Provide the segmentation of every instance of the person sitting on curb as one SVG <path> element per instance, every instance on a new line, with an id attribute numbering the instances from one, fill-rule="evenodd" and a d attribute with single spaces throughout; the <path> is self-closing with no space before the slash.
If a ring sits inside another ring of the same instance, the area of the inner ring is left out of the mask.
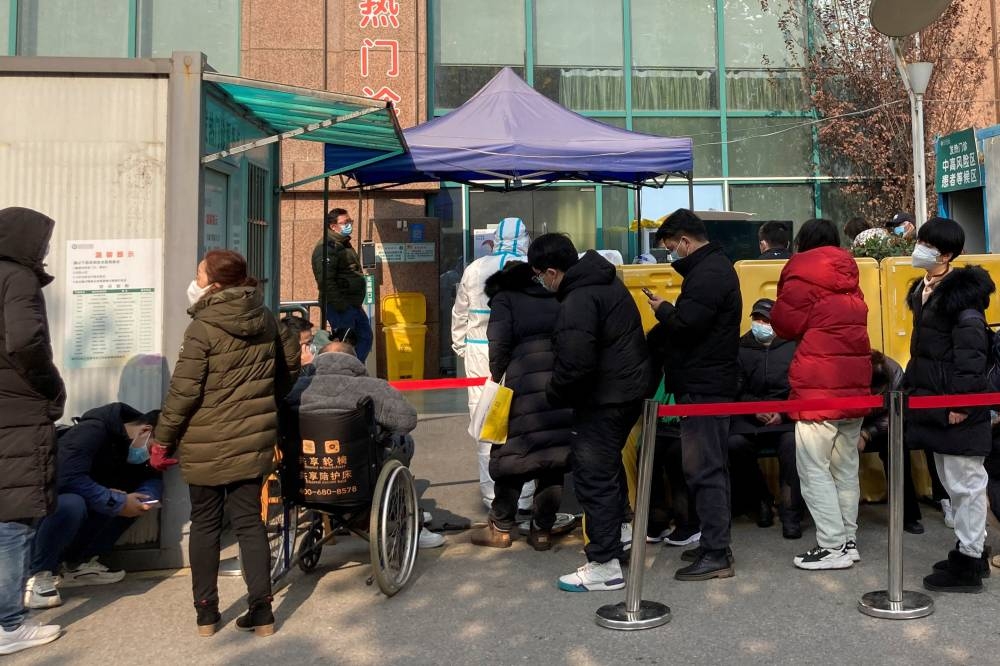
<path id="1" fill-rule="evenodd" d="M 355 354 L 354 346 L 342 341 L 335 341 L 326 345 L 313 360 L 315 371 L 312 375 L 300 377 L 285 400 L 285 408 L 296 416 L 301 413 L 324 414 L 350 412 L 365 398 L 371 398 L 374 408 L 374 418 L 390 448 L 403 451 L 406 465 L 413 454 L 408 434 L 417 426 L 417 412 L 400 393 L 385 380 L 368 376 L 365 367 Z M 439 547 L 445 542 L 445 537 L 423 527 L 420 532 L 418 546 L 423 549 Z M 289 414 L 285 419 L 293 418 Z"/>
<path id="2" fill-rule="evenodd" d="M 149 466 L 151 435 L 160 413 L 155 411 L 144 414 L 124 403 L 112 403 L 88 411 L 59 437 L 57 449 L 57 505 L 55 511 L 40 521 L 33 543 L 30 576 L 25 593 L 25 606 L 34 609 L 54 607 L 63 604 L 58 588 L 115 583 L 124 579 L 125 571 L 112 571 L 98 561 L 98 557 L 108 553 L 121 536 L 135 520 L 157 505 L 162 495 L 161 473 Z"/>

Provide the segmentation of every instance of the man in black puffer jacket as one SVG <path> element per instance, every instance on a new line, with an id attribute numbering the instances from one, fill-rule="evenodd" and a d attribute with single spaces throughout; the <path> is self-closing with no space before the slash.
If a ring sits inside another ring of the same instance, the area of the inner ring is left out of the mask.
<path id="1" fill-rule="evenodd" d="M 650 337 L 666 349 L 665 373 L 666 391 L 674 393 L 678 404 L 733 401 L 737 393 L 739 333 L 742 305 L 739 282 L 735 270 L 719 244 L 709 242 L 704 223 L 692 211 L 680 209 L 669 216 L 657 231 L 656 241 L 677 257 L 672 266 L 684 278 L 676 305 L 655 297 L 649 300 L 658 321 L 657 329 Z M 730 417 L 689 417 L 681 421 L 683 463 L 689 488 L 694 495 L 702 529 L 701 544 L 684 555 L 695 563 L 674 573 L 677 580 L 700 580 L 733 576 L 732 559 L 729 553 L 731 516 L 730 486 L 727 465 L 727 441 Z"/>
<path id="2" fill-rule="evenodd" d="M 625 586 L 619 560 L 622 555 L 622 525 L 627 521 L 627 488 L 621 453 L 629 433 L 640 416 L 642 400 L 655 391 L 652 368 L 637 306 L 626 288 L 616 277 L 615 268 L 595 251 L 587 251 L 581 259 L 569 238 L 560 234 L 545 234 L 536 239 L 528 249 L 529 262 L 543 288 L 556 293 L 561 305 L 554 332 L 555 356 L 554 370 L 545 390 L 552 405 L 573 407 L 574 431 L 570 449 L 576 494 L 587 516 L 587 564 L 559 580 L 560 589 L 577 592 L 620 589 Z"/>
<path id="3" fill-rule="evenodd" d="M 535 479 L 533 515 L 528 540 L 535 550 L 548 550 L 551 546 L 551 532 L 561 500 L 564 475 L 567 470 L 573 415 L 569 408 L 553 408 L 546 396 L 546 386 L 552 374 L 554 359 L 552 336 L 560 306 L 554 294 L 536 283 L 530 265 L 519 261 L 508 261 L 502 270 L 486 279 L 485 294 L 489 300 L 490 314 L 488 329 L 490 374 L 495 382 L 503 382 L 514 394 L 509 414 L 508 437 L 505 445 L 492 447 L 489 472 L 495 483 L 495 492 L 488 527 L 472 536 L 473 544 L 494 547 L 509 547 L 522 485 Z"/>

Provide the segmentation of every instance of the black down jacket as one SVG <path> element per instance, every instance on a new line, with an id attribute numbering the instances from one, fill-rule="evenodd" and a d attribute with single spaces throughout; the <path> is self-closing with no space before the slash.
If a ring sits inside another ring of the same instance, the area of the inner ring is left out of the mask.
<path id="1" fill-rule="evenodd" d="M 922 304 L 923 280 L 918 280 L 908 294 L 908 303 L 913 312 L 914 325 L 910 345 L 911 358 L 905 372 L 904 382 L 911 395 L 937 395 L 987 392 L 988 337 L 983 317 L 960 316 L 965 311 L 973 310 L 982 315 L 996 287 L 987 272 L 977 265 L 953 270 L 941 280 L 926 302 Z M 989 412 L 987 408 L 911 410 L 907 415 L 906 443 L 912 448 L 924 448 L 937 453 L 954 455 L 987 456 L 992 448 Z M 956 425 L 948 425 L 948 411 L 967 413 L 967 419 Z"/>
<path id="2" fill-rule="evenodd" d="M 554 405 L 567 405 L 578 408 L 629 403 L 654 395 L 658 381 L 654 375 L 638 309 L 630 293 L 616 275 L 614 266 L 591 249 L 566 272 L 560 284 L 557 295 L 561 305 L 554 332 L 555 356 L 554 372 L 546 390 L 549 398 Z"/>
<path id="3" fill-rule="evenodd" d="M 7 208 L 0 211 L 0 360 L 0 522 L 31 519 L 45 516 L 54 506 L 56 497 L 55 474 L 55 436 L 54 421 L 62 415 L 65 398 L 63 382 L 53 362 L 46 310 L 42 287 L 54 279 L 45 273 L 43 261 L 55 222 L 39 212 L 24 208 Z"/>
<path id="4" fill-rule="evenodd" d="M 796 342 L 775 337 L 768 347 L 762 344 L 749 332 L 740 338 L 739 355 L 739 378 L 738 385 L 740 401 L 761 401 L 786 400 L 790 392 L 788 373 L 796 347 Z M 763 426 L 754 415 L 732 417 L 730 431 L 736 433 L 745 434 L 788 431 L 794 429 L 794 425 L 786 416 L 781 424 L 774 426 Z"/>
<path id="5" fill-rule="evenodd" d="M 688 256 L 673 263 L 673 267 L 683 278 L 680 294 L 675 304 L 663 302 L 656 311 L 659 329 L 652 337 L 665 340 L 666 357 L 664 370 L 666 389 L 680 398 L 689 394 L 729 398 L 737 395 L 739 332 L 742 313 L 742 302 L 739 282 L 734 267 L 719 244 L 709 243 Z"/>
<path id="6" fill-rule="evenodd" d="M 485 292 L 490 301 L 491 312 L 488 328 L 490 371 L 494 381 L 499 382 L 506 372 L 505 385 L 514 392 L 510 413 L 507 443 L 495 448 L 491 457 L 490 474 L 495 478 L 517 475 L 528 475 L 566 467 L 572 426 L 572 410 L 552 407 L 544 390 L 553 370 L 552 334 L 560 307 L 554 295 L 533 282 L 533 272 L 528 264 L 521 262 L 508 262 L 504 269 L 487 279 Z"/>

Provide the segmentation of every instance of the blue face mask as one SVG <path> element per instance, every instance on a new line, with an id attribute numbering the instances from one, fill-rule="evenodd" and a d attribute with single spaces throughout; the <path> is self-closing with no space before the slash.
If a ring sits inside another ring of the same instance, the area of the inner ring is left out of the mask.
<path id="1" fill-rule="evenodd" d="M 145 440 L 141 446 L 137 446 L 134 440 L 128 449 L 127 458 L 127 464 L 140 465 L 146 463 L 150 458 L 148 443 L 151 436 L 151 430 L 146 435 Z"/>
<path id="2" fill-rule="evenodd" d="M 352 235 L 353 229 L 353 224 L 348 223 L 343 225 L 341 231 L 342 235 L 348 236 Z"/>
<path id="3" fill-rule="evenodd" d="M 751 325 L 751 331 L 756 340 L 762 344 L 766 344 L 772 341 L 775 336 L 772 325 L 757 321 L 753 321 Z"/>
<path id="4" fill-rule="evenodd" d="M 893 233 L 898 236 L 903 236 L 906 230 L 905 225 L 899 225 L 893 229 Z"/>

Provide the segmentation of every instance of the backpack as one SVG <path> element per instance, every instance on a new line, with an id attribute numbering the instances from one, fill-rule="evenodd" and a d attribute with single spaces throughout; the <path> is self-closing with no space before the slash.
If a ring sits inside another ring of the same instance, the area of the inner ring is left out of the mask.
<path id="1" fill-rule="evenodd" d="M 959 322 L 974 319 L 982 322 L 987 334 L 987 370 L 986 375 L 989 392 L 1000 392 L 1000 337 L 988 324 L 983 313 L 974 309 L 967 309 L 960 312 L 958 318 Z"/>

